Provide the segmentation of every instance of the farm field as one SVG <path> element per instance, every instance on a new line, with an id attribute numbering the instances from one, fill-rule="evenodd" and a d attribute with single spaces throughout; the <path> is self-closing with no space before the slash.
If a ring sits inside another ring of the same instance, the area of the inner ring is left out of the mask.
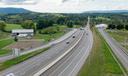
<path id="1" fill-rule="evenodd" d="M 21 25 L 17 24 L 7 24 L 5 28 L 6 31 L 11 32 L 11 30 L 16 29 L 23 29 Z"/>
<path id="2" fill-rule="evenodd" d="M 32 39 L 19 38 L 19 41 L 17 42 L 14 41 L 12 37 L 11 39 L 11 33 L 4 32 L 2 32 L 6 34 L 7 33 L 10 38 L 9 39 L 5 39 L 4 36 L 0 39 L 0 55 L 4 55 L 9 53 L 13 51 L 11 51 L 13 47 L 14 48 L 18 48 L 22 50 L 23 51 L 24 51 L 38 47 L 42 46 L 43 45 L 52 40 L 54 40 L 60 37 L 65 34 L 65 33 L 69 31 L 68 29 L 66 32 L 67 26 L 63 25 L 57 25 L 53 26 L 46 28 L 40 31 L 42 32 L 40 34 L 39 29 Z M 6 29 L 6 31 L 10 32 L 12 29 L 22 29 L 21 25 L 15 24 L 7 24 Z"/>

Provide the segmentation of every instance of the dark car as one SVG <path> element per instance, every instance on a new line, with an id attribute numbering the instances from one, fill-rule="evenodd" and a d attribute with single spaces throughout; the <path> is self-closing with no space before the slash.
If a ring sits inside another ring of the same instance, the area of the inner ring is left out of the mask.
<path id="1" fill-rule="evenodd" d="M 71 37 L 74 38 L 75 38 L 75 36 Z"/>
<path id="2" fill-rule="evenodd" d="M 66 44 L 69 44 L 71 42 L 66 42 Z"/>

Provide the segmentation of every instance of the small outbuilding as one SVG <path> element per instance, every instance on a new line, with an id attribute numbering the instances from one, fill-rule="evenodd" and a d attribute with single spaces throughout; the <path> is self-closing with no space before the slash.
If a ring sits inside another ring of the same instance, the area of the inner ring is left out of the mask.
<path id="1" fill-rule="evenodd" d="M 16 36 L 17 34 L 17 37 L 32 37 L 34 34 L 34 30 L 32 29 L 16 29 L 12 30 L 12 36 Z"/>

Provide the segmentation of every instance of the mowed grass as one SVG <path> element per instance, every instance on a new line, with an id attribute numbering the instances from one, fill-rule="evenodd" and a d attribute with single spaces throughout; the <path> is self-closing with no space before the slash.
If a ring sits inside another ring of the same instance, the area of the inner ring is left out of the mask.
<path id="1" fill-rule="evenodd" d="M 8 54 L 11 53 L 11 50 L 5 49 L 0 49 L 0 56 L 3 56 Z"/>
<path id="2" fill-rule="evenodd" d="M 14 41 L 13 39 L 7 39 L 5 40 L 1 40 L 0 43 L 0 56 L 1 56 L 11 53 L 11 50 L 6 49 L 2 49 L 5 47 L 15 42 Z"/>
<path id="3" fill-rule="evenodd" d="M 0 31 L 0 41 L 2 39 L 9 38 L 10 37 L 10 33 L 8 33 Z"/>
<path id="4" fill-rule="evenodd" d="M 93 28 L 94 43 L 91 54 L 90 55 L 86 61 L 84 65 L 78 74 L 78 76 L 123 76 L 123 73 L 117 63 L 114 59 L 110 52 L 111 51 L 112 51 L 105 41 L 104 40 L 102 36 Z"/>
<path id="5" fill-rule="evenodd" d="M 5 30 L 9 32 L 10 32 L 14 29 L 23 29 L 21 25 L 17 24 L 7 24 Z"/>
<path id="6" fill-rule="evenodd" d="M 12 39 L 7 39 L 5 40 L 1 40 L 0 43 L 0 49 L 1 49 L 8 45 L 13 43 L 15 41 Z"/>
<path id="7" fill-rule="evenodd" d="M 49 49 L 51 47 L 46 47 L 48 48 L 41 49 L 27 54 L 14 58 L 10 60 L 8 60 L 4 62 L 0 63 L 0 71 L 4 70 L 15 65 L 25 61 L 43 52 Z"/>
<path id="8" fill-rule="evenodd" d="M 51 41 L 49 40 L 54 40 L 64 35 L 65 33 L 65 29 L 67 29 L 67 26 L 65 25 L 58 25 L 54 26 L 50 26 L 53 28 L 52 30 L 56 29 L 57 26 L 60 31 L 55 32 L 57 33 L 51 34 L 43 34 L 37 33 L 34 37 L 34 39 L 42 39 L 46 42 Z M 47 28 L 46 27 L 46 29 L 47 29 Z"/>

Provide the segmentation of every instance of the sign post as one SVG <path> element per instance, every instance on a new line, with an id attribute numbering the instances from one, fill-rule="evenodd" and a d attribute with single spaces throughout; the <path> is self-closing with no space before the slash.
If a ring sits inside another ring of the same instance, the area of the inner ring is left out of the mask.
<path id="1" fill-rule="evenodd" d="M 13 51 L 13 56 L 16 57 L 20 56 L 20 49 L 16 48 L 14 48 Z"/>

